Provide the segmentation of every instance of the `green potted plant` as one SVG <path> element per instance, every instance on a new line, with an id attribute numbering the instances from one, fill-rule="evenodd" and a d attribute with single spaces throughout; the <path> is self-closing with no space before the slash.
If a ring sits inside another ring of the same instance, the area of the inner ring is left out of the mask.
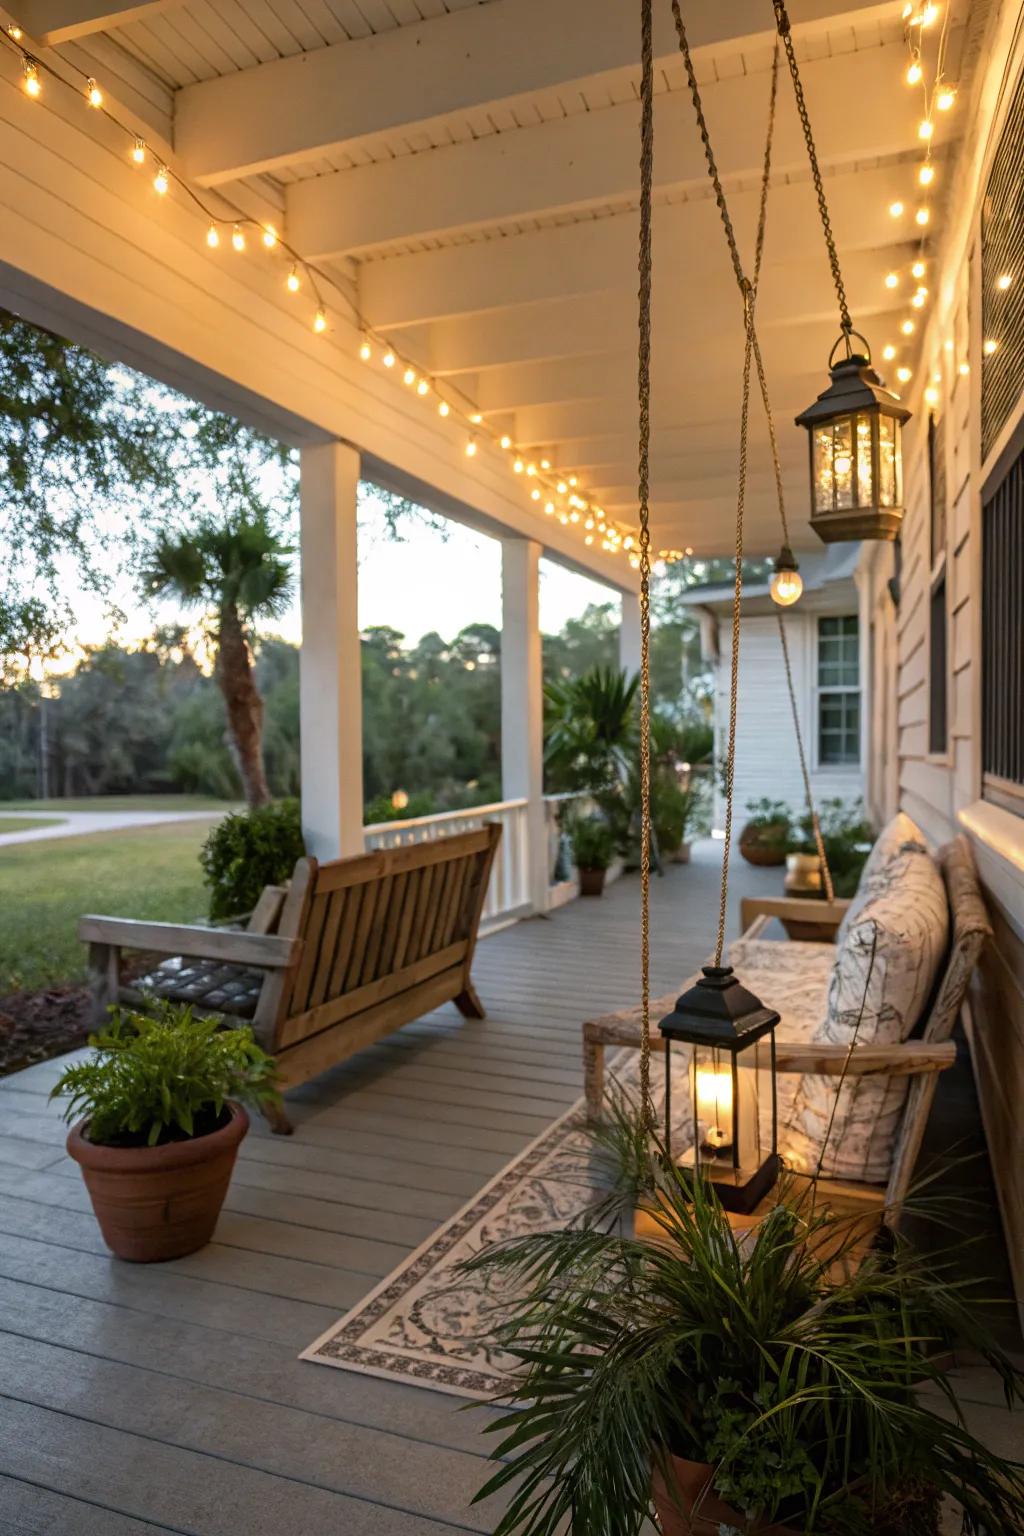
<path id="1" fill-rule="evenodd" d="M 68 1098 L 64 1119 L 73 1124 L 66 1145 L 70 1156 L 79 1163 L 104 1240 L 119 1258 L 137 1262 L 165 1261 L 195 1251 L 210 1240 L 225 1196 L 239 1145 L 249 1126 L 245 1105 L 264 1107 L 277 1103 L 273 1061 L 255 1044 L 250 1028 L 224 1029 L 214 1020 L 196 1017 L 189 1007 L 165 1005 L 156 1015 L 114 1010 L 109 1028 L 91 1038 L 92 1058 L 69 1065 L 51 1094 Z"/>
<path id="2" fill-rule="evenodd" d="M 692 788 L 682 788 L 674 775 L 666 773 L 658 776 L 652 786 L 652 819 L 659 849 L 663 857 L 676 863 L 689 863 L 691 847 L 685 837 L 694 815 L 696 795 Z"/>
<path id="3" fill-rule="evenodd" d="M 740 853 L 748 863 L 761 866 L 775 866 L 784 864 L 790 838 L 792 818 L 786 803 L 764 797 L 758 800 L 746 802 L 748 817 L 740 833 L 739 842 Z"/>
<path id="4" fill-rule="evenodd" d="M 490 1273 L 496 1292 L 514 1298 L 503 1311 L 500 1344 L 523 1364 L 507 1413 L 487 1428 L 499 1436 L 491 1458 L 501 1464 L 477 1497 L 501 1493 L 506 1502 L 494 1536 L 554 1536 L 566 1526 L 589 1536 L 637 1536 L 654 1513 L 665 1536 L 938 1536 L 940 1502 L 948 1495 L 964 1510 L 965 1528 L 995 1536 L 1020 1536 L 1024 1471 L 973 1438 L 964 1425 L 940 1349 L 955 1336 L 980 1352 L 1002 1379 L 1007 1401 L 1024 1400 L 1022 1374 L 983 1330 L 962 1287 L 929 1270 L 901 1240 L 871 1251 L 858 1267 L 848 1262 L 859 1234 L 856 1223 L 816 1208 L 790 1185 L 758 1226 L 738 1233 L 708 1188 L 676 1168 L 654 1145 L 646 1205 L 659 1233 L 653 1242 L 620 1236 L 604 1213 L 583 1227 L 513 1239 L 484 1250 L 465 1267 Z M 632 1161 L 640 1143 L 631 1135 Z"/>
<path id="5" fill-rule="evenodd" d="M 581 896 L 600 896 L 603 891 L 606 874 L 614 853 L 614 840 L 612 830 L 602 816 L 590 815 L 575 818 L 571 823 L 570 832 L 574 862 L 578 870 Z"/>

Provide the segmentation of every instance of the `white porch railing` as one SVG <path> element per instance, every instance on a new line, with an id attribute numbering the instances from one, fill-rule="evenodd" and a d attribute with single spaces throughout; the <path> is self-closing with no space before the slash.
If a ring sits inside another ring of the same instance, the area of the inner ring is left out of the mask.
<path id="1" fill-rule="evenodd" d="M 488 925 L 526 913 L 530 907 L 527 808 L 527 799 L 517 799 L 472 808 L 368 826 L 364 830 L 366 850 L 393 848 L 431 841 L 476 829 L 488 822 L 500 822 L 503 830 L 496 852 L 482 918 Z"/>

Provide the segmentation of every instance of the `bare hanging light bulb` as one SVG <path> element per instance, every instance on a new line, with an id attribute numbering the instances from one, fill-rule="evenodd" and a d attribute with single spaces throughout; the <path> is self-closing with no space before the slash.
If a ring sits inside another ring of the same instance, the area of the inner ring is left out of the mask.
<path id="1" fill-rule="evenodd" d="M 770 581 L 770 594 L 774 602 L 782 607 L 792 606 L 803 593 L 803 581 L 800 575 L 796 558 L 787 544 L 782 549 L 775 562 L 775 568 Z"/>

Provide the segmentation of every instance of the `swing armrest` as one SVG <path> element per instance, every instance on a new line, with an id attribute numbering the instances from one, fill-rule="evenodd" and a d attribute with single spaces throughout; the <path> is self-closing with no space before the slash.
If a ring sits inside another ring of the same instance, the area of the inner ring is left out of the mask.
<path id="1" fill-rule="evenodd" d="M 831 1076 L 865 1076 L 869 1075 L 902 1076 L 940 1072 L 955 1064 L 956 1046 L 954 1041 L 934 1042 L 915 1040 L 896 1043 L 859 1045 L 852 1049 L 843 1044 L 812 1042 L 786 1042 L 776 1041 L 776 1066 L 779 1073 L 807 1073 Z"/>
<path id="2" fill-rule="evenodd" d="M 835 898 L 830 902 L 822 899 L 794 897 L 746 897 L 741 899 L 740 912 L 740 926 L 743 937 L 756 937 L 771 918 L 777 918 L 788 928 L 789 923 L 799 924 L 802 929 L 816 929 L 815 936 L 825 941 L 832 940 L 850 904 L 849 898 Z"/>

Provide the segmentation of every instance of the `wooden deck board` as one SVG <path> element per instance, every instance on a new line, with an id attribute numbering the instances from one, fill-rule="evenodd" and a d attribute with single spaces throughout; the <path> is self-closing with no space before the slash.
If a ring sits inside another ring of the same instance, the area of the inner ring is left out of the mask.
<path id="1" fill-rule="evenodd" d="M 611 887 L 601 902 L 577 901 L 546 919 L 521 923 L 480 943 L 474 975 L 489 1017 L 464 1021 L 451 1006 L 425 1018 L 288 1096 L 297 1134 L 285 1141 L 256 1126 L 244 1147 L 215 1242 L 201 1254 L 157 1268 L 120 1265 L 104 1252 L 80 1180 L 63 1155 L 64 1131 L 46 1097 L 63 1067 L 45 1062 L 0 1083 L 0 1530 L 63 1536 L 147 1536 L 156 1530 L 215 1536 L 344 1531 L 347 1536 L 440 1536 L 440 1532 L 492 1530 L 495 1512 L 469 1506 L 484 1473 L 482 1426 L 491 1410 L 467 1413 L 441 1394 L 300 1362 L 295 1356 L 580 1095 L 579 1028 L 583 1019 L 636 999 L 639 938 L 638 883 L 627 879 Z M 653 989 L 667 992 L 706 957 L 720 849 L 704 845 L 694 864 L 654 883 Z M 732 897 L 775 891 L 779 874 L 739 867 Z"/>

